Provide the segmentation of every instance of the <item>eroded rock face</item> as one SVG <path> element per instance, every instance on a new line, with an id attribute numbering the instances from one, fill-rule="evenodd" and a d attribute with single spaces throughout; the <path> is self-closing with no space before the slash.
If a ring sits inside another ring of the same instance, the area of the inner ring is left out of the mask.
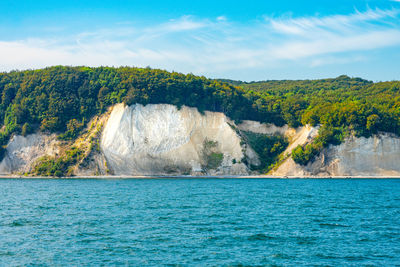
<path id="1" fill-rule="evenodd" d="M 345 142 L 338 146 L 332 146 L 323 150 L 314 162 L 310 163 L 306 166 L 301 166 L 297 164 L 290 158 L 284 162 L 274 174 L 279 175 L 307 177 L 308 176 L 396 176 L 400 176 L 400 138 L 387 134 L 382 134 L 367 138 L 362 137 L 360 138 L 352 137 L 348 138 Z"/>
<path id="2" fill-rule="evenodd" d="M 353 137 L 349 138 L 345 142 L 338 146 L 332 146 L 325 150 L 321 156 L 317 160 L 314 164 L 318 166 L 319 164 L 323 166 L 322 170 L 332 176 L 364 176 L 400 176 L 400 138 L 387 134 L 383 134 L 381 135 L 377 135 L 370 138 L 357 138 Z"/>
<path id="3" fill-rule="evenodd" d="M 282 154 L 290 154 L 293 149 L 299 145 L 303 145 L 311 141 L 317 136 L 319 127 L 313 127 L 309 126 L 299 127 L 295 129 L 291 128 L 286 125 L 279 127 L 273 124 L 262 123 L 255 121 L 244 120 L 241 124 L 237 125 L 239 129 L 243 131 L 248 131 L 261 134 L 274 135 L 281 135 L 286 137 L 289 141 L 289 145 Z"/>
<path id="4" fill-rule="evenodd" d="M 0 164 L 0 174 L 19 174 L 23 173 L 28 172 L 32 169 L 33 165 L 39 157 L 46 155 L 50 155 L 52 156 L 58 153 L 59 149 L 57 140 L 56 135 L 32 134 L 25 137 L 19 135 L 13 136 L 8 145 L 6 150 L 6 154 Z"/>
<path id="5" fill-rule="evenodd" d="M 164 104 L 142 106 L 138 104 L 130 106 L 118 104 L 114 108 L 104 129 L 101 140 L 101 148 L 106 158 L 109 169 L 114 175 L 163 174 L 195 174 L 204 171 L 207 161 L 204 154 L 204 147 L 207 142 L 214 142 L 214 155 L 217 159 L 222 153 L 222 160 L 218 168 L 206 170 L 210 174 L 247 174 L 248 170 L 244 163 L 240 163 L 244 156 L 242 149 L 240 137 L 230 125 L 229 119 L 222 113 L 208 112 L 201 114 L 194 108 L 183 107 L 179 110 L 175 106 Z"/>
<path id="6" fill-rule="evenodd" d="M 243 131 L 248 131 L 261 134 L 267 134 L 271 135 L 278 134 L 282 135 L 289 136 L 293 135 L 295 133 L 295 129 L 289 128 L 287 124 L 281 127 L 277 126 L 273 124 L 261 123 L 257 121 L 243 120 L 238 126 L 239 129 Z"/>
<path id="7" fill-rule="evenodd" d="M 237 126 L 222 113 L 208 112 L 201 114 L 194 108 L 183 107 L 179 109 L 175 106 L 163 104 L 145 106 L 141 105 L 126 106 L 118 103 L 110 110 L 111 114 L 104 117 L 105 124 L 100 139 L 100 150 L 89 157 L 88 164 L 76 166 L 74 175 L 166 175 L 199 174 L 220 175 L 245 175 L 250 173 L 248 167 L 241 162 L 245 158 L 249 164 L 256 165 L 260 163 L 257 154 L 242 139 L 239 131 L 248 131 L 265 134 L 280 134 L 286 136 L 290 143 L 284 154 L 288 156 L 279 167 L 271 172 L 271 175 L 304 177 L 315 176 L 400 176 L 400 138 L 389 134 L 382 134 L 368 138 L 349 138 L 339 146 L 332 146 L 322 151 L 315 161 L 303 167 L 295 163 L 290 156 L 292 148 L 310 142 L 317 136 L 318 128 L 306 126 L 295 129 L 250 121 L 245 121 Z M 33 134 L 25 137 L 16 135 L 9 142 L 6 153 L 0 164 L 0 175 L 28 173 L 40 156 L 56 156 L 63 148 L 55 135 Z"/>

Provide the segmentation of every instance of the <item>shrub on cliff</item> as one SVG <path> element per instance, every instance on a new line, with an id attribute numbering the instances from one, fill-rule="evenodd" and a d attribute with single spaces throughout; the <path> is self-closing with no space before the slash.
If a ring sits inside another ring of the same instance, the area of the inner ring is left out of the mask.
<path id="1" fill-rule="evenodd" d="M 332 127 L 324 126 L 319 129 L 318 136 L 312 141 L 314 142 L 309 143 L 304 146 L 298 145 L 292 152 L 292 159 L 298 164 L 302 165 L 306 165 L 310 162 L 312 162 L 317 155 L 321 152 L 323 148 L 327 147 L 330 145 L 337 145 L 341 143 L 345 138 L 348 134 L 345 128 L 338 128 Z"/>
<path id="2" fill-rule="evenodd" d="M 164 103 L 179 106 L 184 105 L 197 108 L 201 112 L 206 110 L 222 112 L 235 121 L 247 119 L 295 127 L 307 124 L 344 129 L 360 136 L 368 136 L 381 131 L 394 133 L 400 135 L 400 81 L 376 83 L 358 78 L 343 76 L 332 79 L 293 81 L 268 81 L 247 83 L 235 81 L 219 81 L 193 75 L 146 68 L 122 67 L 118 68 L 102 67 L 97 68 L 56 66 L 38 70 L 16 71 L 0 73 L 0 134 L 0 146 L 6 145 L 13 133 L 29 133 L 24 125 L 31 125 L 31 131 L 57 132 L 61 134 L 60 139 L 74 139 L 79 133 L 81 124 L 98 114 L 102 113 L 111 105 L 123 102 L 127 104 L 139 103 L 144 104 L 153 104 Z M 310 155 L 315 151 L 309 147 Z"/>
<path id="3" fill-rule="evenodd" d="M 251 132 L 243 131 L 246 139 L 250 146 L 252 147 L 259 157 L 260 161 L 261 162 L 259 166 L 252 166 L 253 169 L 261 171 L 267 173 L 273 166 L 273 165 L 278 159 L 281 153 L 286 149 L 288 145 L 288 141 L 282 136 L 277 134 L 276 135 L 272 135 L 256 133 Z"/>

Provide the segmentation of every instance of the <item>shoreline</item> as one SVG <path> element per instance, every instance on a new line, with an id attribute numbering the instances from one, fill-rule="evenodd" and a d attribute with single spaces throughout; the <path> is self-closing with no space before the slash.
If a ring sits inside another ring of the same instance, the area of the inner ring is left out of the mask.
<path id="1" fill-rule="evenodd" d="M 263 175 L 218 175 L 214 176 L 208 175 L 201 175 L 197 176 L 191 175 L 120 175 L 98 176 L 65 176 L 61 177 L 39 176 L 8 175 L 0 175 L 0 179 L 400 179 L 400 176 L 367 176 L 369 175 L 361 176 L 296 176 L 285 176 Z"/>

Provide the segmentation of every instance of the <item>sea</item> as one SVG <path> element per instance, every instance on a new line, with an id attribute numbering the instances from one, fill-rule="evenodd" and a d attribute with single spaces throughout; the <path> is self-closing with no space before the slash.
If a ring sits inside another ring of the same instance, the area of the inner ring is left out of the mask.
<path id="1" fill-rule="evenodd" d="M 193 179 L 162 178 L 158 179 L 0 179 L 0 266 L 400 266 L 400 179 Z"/>

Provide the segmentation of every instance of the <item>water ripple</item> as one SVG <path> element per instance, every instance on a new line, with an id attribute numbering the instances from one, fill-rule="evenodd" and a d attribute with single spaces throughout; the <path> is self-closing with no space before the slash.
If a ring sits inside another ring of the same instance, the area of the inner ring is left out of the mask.
<path id="1" fill-rule="evenodd" d="M 299 266 L 304 265 L 327 266 L 391 266 L 400 265 L 400 184 L 395 180 L 339 180 L 220 179 L 188 179 L 64 180 L 6 180 L 0 180 L 0 266 L 75 266 L 110 265 L 161 266 Z"/>

